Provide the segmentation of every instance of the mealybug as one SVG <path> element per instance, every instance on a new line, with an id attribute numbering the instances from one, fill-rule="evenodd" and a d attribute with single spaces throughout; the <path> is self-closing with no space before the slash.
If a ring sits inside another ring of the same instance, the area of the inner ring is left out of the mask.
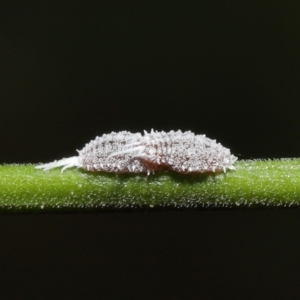
<path id="1" fill-rule="evenodd" d="M 99 171 L 119 173 L 145 173 L 149 174 L 158 170 L 167 169 L 182 173 L 189 173 L 196 172 L 200 173 L 209 172 L 222 171 L 226 172 L 226 169 L 234 169 L 233 165 L 237 158 L 230 154 L 230 150 L 203 135 L 196 135 L 190 131 L 186 132 L 177 131 L 163 132 L 154 132 L 152 129 L 151 133 L 145 132 L 144 137 L 139 133 L 132 133 L 125 131 L 117 133 L 105 134 L 88 143 L 82 150 L 78 151 L 79 155 L 50 163 L 36 166 L 37 169 L 47 170 L 58 167 L 63 167 L 62 172 L 66 169 L 72 167 L 79 167 L 89 171 Z"/>
<path id="2" fill-rule="evenodd" d="M 204 135 L 196 135 L 190 131 L 185 132 L 177 131 L 163 132 L 154 132 L 153 129 L 150 133 L 144 132 L 144 137 L 134 144 L 134 147 L 119 152 L 113 153 L 108 157 L 131 153 L 135 157 L 153 164 L 167 168 L 167 169 L 182 173 L 187 173 L 196 172 L 200 173 L 209 172 L 222 171 L 226 172 L 226 169 L 234 169 L 233 164 L 237 159 L 236 157 L 230 154 L 230 150 L 224 147 L 215 141 L 208 138 Z"/>
<path id="3" fill-rule="evenodd" d="M 128 146 L 139 142 L 142 137 L 141 133 L 132 133 L 125 131 L 117 132 L 113 132 L 109 134 L 105 134 L 86 144 L 82 150 L 77 150 L 79 155 L 74 157 L 66 158 L 46 164 L 36 166 L 37 169 L 47 170 L 58 167 L 62 167 L 62 173 L 66 168 L 77 167 L 82 168 L 88 171 L 98 171 L 120 173 L 148 173 L 153 172 L 160 168 L 156 165 L 153 165 L 149 162 L 144 161 L 134 157 L 134 155 L 127 153 L 117 154 L 110 156 L 113 153 L 117 153 L 125 150 Z"/>

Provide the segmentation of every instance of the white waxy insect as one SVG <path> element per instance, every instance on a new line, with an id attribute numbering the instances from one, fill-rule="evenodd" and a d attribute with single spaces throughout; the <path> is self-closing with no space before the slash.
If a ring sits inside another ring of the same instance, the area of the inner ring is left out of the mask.
<path id="1" fill-rule="evenodd" d="M 37 169 L 49 170 L 58 167 L 62 167 L 62 173 L 66 168 L 77 167 L 82 168 L 88 171 L 98 171 L 120 173 L 146 173 L 150 174 L 161 167 L 143 160 L 134 157 L 134 153 L 123 153 L 119 155 L 117 154 L 112 155 L 110 154 L 121 152 L 128 148 L 128 146 L 140 142 L 142 135 L 139 133 L 132 133 L 125 131 L 117 132 L 113 132 L 109 134 L 105 134 L 86 144 L 84 148 L 78 151 L 79 155 L 72 157 L 63 159 L 49 163 L 36 166 Z"/>
<path id="2" fill-rule="evenodd" d="M 182 173 L 190 173 L 194 172 L 199 173 L 221 171 L 226 172 L 227 169 L 235 169 L 233 165 L 237 159 L 234 155 L 231 155 L 230 150 L 214 140 L 208 138 L 204 135 L 196 135 L 190 131 L 185 132 L 177 131 L 163 132 L 152 131 L 149 133 L 145 131 L 143 138 L 134 144 L 135 147 L 129 148 L 119 152 L 113 153 L 109 156 L 119 155 L 131 153 L 135 158 L 139 158 L 155 165 L 163 167 L 167 169 Z"/>
<path id="3" fill-rule="evenodd" d="M 139 133 L 131 133 L 126 131 L 122 131 L 118 133 L 114 132 L 99 137 L 87 144 L 82 150 L 78 151 L 79 155 L 74 157 L 66 158 L 46 164 L 36 166 L 37 169 L 47 170 L 58 167 L 62 167 L 62 173 L 66 168 L 77 167 L 82 168 L 88 171 L 98 171 L 120 173 L 145 173 L 149 174 L 158 170 L 167 169 L 182 173 L 199 173 L 221 171 L 226 172 L 226 169 L 234 169 L 233 165 L 237 158 L 230 154 L 230 150 L 203 135 L 196 135 L 189 131 L 184 133 L 180 131 L 160 132 L 155 132 L 152 130 L 150 134 L 145 131 L 144 137 Z"/>

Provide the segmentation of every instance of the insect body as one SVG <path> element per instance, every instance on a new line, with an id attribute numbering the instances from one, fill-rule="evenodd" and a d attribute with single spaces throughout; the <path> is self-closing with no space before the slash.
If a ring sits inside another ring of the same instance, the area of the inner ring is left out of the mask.
<path id="1" fill-rule="evenodd" d="M 123 151 L 132 145 L 139 143 L 143 136 L 139 133 L 132 133 L 125 131 L 117 132 L 113 132 L 110 134 L 104 134 L 103 136 L 99 137 L 87 144 L 82 150 L 78 151 L 79 155 L 78 160 L 79 167 L 89 171 L 101 171 L 119 173 L 149 173 L 159 169 L 160 167 L 150 162 L 136 158 L 134 153 L 127 152 L 120 154 L 116 154 Z"/>
<path id="2" fill-rule="evenodd" d="M 208 138 L 204 135 L 196 135 L 190 131 L 185 132 L 177 131 L 163 132 L 152 131 L 150 133 L 146 132 L 142 139 L 134 144 L 135 147 L 127 149 L 122 152 L 118 152 L 109 156 L 125 153 L 131 153 L 134 157 L 171 170 L 182 173 L 188 173 L 195 172 L 202 173 L 212 171 L 222 171 L 226 172 L 226 169 L 234 169 L 233 164 L 237 159 L 236 157 L 230 154 L 230 150 L 213 140 Z"/>
<path id="3" fill-rule="evenodd" d="M 36 166 L 37 169 L 49 170 L 50 169 L 63 166 L 62 173 L 66 168 L 77 167 L 82 168 L 88 171 L 98 171 L 120 173 L 148 173 L 153 172 L 159 168 L 158 166 L 151 163 L 134 157 L 134 153 L 126 153 L 111 155 L 113 153 L 117 153 L 127 148 L 129 145 L 137 143 L 141 140 L 142 136 L 140 133 L 131 133 L 126 131 L 122 131 L 117 133 L 115 132 L 98 137 L 94 140 L 85 145 L 83 149 L 78 151 L 79 155 L 74 157 L 66 158 L 46 164 Z"/>
<path id="4" fill-rule="evenodd" d="M 46 170 L 62 166 L 62 173 L 66 168 L 75 167 L 79 167 L 89 171 L 99 171 L 119 173 L 145 173 L 149 174 L 158 170 L 167 169 L 182 173 L 198 172 L 199 173 L 221 171 L 226 172 L 226 169 L 234 169 L 233 165 L 237 158 L 230 154 L 230 150 L 203 135 L 196 135 L 189 131 L 185 132 L 177 131 L 163 132 L 152 131 L 149 133 L 145 132 L 144 137 L 139 133 L 131 133 L 126 131 L 122 131 L 118 133 L 114 132 L 99 137 L 87 144 L 82 150 L 78 151 L 79 156 L 68 158 L 42 165 L 39 165 L 35 168 Z"/>

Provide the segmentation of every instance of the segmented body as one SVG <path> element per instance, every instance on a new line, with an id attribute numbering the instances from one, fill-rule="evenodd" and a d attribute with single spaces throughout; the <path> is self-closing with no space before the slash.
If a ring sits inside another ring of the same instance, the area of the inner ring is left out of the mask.
<path id="1" fill-rule="evenodd" d="M 99 171 L 119 173 L 149 173 L 159 169 L 161 167 L 156 164 L 153 164 L 149 161 L 142 160 L 136 157 L 134 152 L 129 152 L 116 155 L 110 155 L 128 149 L 128 145 L 140 143 L 142 139 L 142 135 L 139 133 L 132 133 L 125 131 L 117 132 L 113 132 L 109 134 L 105 134 L 100 137 L 96 137 L 96 139 L 87 144 L 82 150 L 78 151 L 79 155 L 78 160 L 79 165 L 84 169 L 88 171 Z"/>
<path id="2" fill-rule="evenodd" d="M 163 166 L 170 170 L 183 173 L 198 172 L 202 173 L 205 172 L 226 171 L 226 169 L 232 169 L 233 164 L 237 158 L 230 154 L 230 150 L 213 140 L 208 138 L 204 135 L 196 135 L 190 131 L 184 132 L 179 131 L 161 132 L 155 132 L 153 131 L 150 133 L 145 132 L 145 134 L 135 148 L 138 152 L 135 157 L 137 157 L 157 165 Z"/>
<path id="3" fill-rule="evenodd" d="M 189 173 L 196 172 L 200 173 L 209 172 L 222 171 L 226 172 L 226 169 L 234 169 L 233 165 L 237 158 L 230 154 L 230 150 L 203 135 L 196 135 L 189 131 L 185 132 L 177 131 L 163 132 L 154 132 L 153 129 L 150 133 L 146 132 L 143 137 L 140 133 L 131 133 L 126 131 L 116 132 L 105 134 L 86 144 L 82 150 L 78 151 L 79 155 L 42 165 L 37 166 L 36 168 L 46 170 L 62 166 L 62 172 L 67 168 L 76 166 L 84 169 L 88 171 L 98 171 L 120 173 L 145 173 L 149 174 L 158 170 L 167 169 L 182 173 Z"/>

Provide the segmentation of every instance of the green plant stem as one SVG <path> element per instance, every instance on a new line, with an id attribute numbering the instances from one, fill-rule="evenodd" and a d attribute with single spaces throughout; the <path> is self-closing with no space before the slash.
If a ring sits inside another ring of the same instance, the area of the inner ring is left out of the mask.
<path id="1" fill-rule="evenodd" d="M 58 168 L 47 172 L 35 169 L 33 165 L 0 165 L 0 212 L 50 212 L 99 211 L 118 211 L 144 209 L 148 210 L 173 209 L 226 208 L 271 207 L 288 207 L 300 205 L 300 159 L 283 159 L 281 160 L 249 161 L 239 161 L 235 164 L 236 170 L 213 174 L 187 175 L 170 172 L 163 172 L 148 176 L 143 174 L 135 175 L 120 175 L 104 173 L 90 173 L 75 168 L 69 169 L 62 174 Z"/>

